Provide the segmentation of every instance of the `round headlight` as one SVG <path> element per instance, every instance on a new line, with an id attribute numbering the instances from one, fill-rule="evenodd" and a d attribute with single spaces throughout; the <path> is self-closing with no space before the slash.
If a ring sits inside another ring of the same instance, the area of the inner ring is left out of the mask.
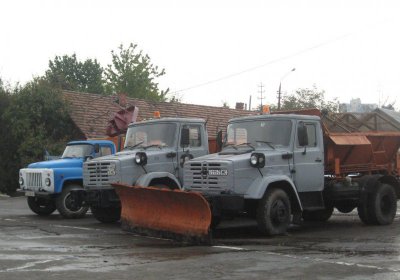
<path id="1" fill-rule="evenodd" d="M 142 165 L 143 166 L 147 164 L 147 157 L 146 153 L 142 152 L 138 152 L 137 154 L 136 152 L 135 159 L 135 163 L 139 165 Z"/>
<path id="2" fill-rule="evenodd" d="M 252 166 L 256 166 L 258 162 L 258 158 L 257 155 L 253 155 L 255 154 L 251 155 L 250 159 L 250 163 Z"/>
<path id="3" fill-rule="evenodd" d="M 22 186 L 24 183 L 24 181 L 22 177 L 20 177 L 19 180 L 19 184 Z"/>
<path id="4" fill-rule="evenodd" d="M 253 153 L 250 158 L 250 164 L 252 167 L 263 168 L 265 165 L 265 155 L 262 153 Z"/>
<path id="5" fill-rule="evenodd" d="M 49 187 L 51 185 L 51 181 L 50 178 L 46 178 L 45 181 L 45 185 Z"/>

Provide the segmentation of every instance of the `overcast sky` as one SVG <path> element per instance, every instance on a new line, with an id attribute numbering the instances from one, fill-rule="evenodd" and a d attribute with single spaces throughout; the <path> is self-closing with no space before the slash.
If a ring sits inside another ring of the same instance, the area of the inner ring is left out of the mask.
<path id="1" fill-rule="evenodd" d="M 396 102 L 395 107 L 400 109 L 400 69 L 400 2 L 379 0 L 341 0 L 328 1 L 314 0 L 246 1 L 219 1 L 215 0 L 187 1 L 150 0 L 142 1 L 36 0 L 1 0 L 0 7 L 1 40 L 0 45 L 0 76 L 4 81 L 25 83 L 34 76 L 42 75 L 55 55 L 77 54 L 78 59 L 96 58 L 104 67 L 111 62 L 110 50 L 116 50 L 121 43 L 127 46 L 131 41 L 150 56 L 153 63 L 166 70 L 166 75 L 159 79 L 160 87 L 177 93 L 183 102 L 219 106 L 225 101 L 232 107 L 238 102 L 248 103 L 252 95 L 252 108 L 259 104 L 259 84 L 264 84 L 264 103 L 277 104 L 276 93 L 282 76 L 282 91 L 289 95 L 299 88 L 310 88 L 315 84 L 317 88 L 325 90 L 327 99 L 337 98 L 342 102 L 348 103 L 351 98 L 361 98 L 362 102 L 379 104 Z"/>

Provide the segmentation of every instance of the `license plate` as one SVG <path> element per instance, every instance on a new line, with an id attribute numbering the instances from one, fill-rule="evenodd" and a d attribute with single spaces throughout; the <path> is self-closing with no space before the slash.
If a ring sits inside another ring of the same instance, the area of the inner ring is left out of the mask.
<path id="1" fill-rule="evenodd" d="M 223 170 L 209 169 L 208 171 L 208 175 L 213 176 L 226 176 L 228 175 L 228 171 L 227 170 Z"/>
<path id="2" fill-rule="evenodd" d="M 26 191 L 25 194 L 25 196 L 32 197 L 36 196 L 34 195 L 36 194 L 32 191 Z"/>

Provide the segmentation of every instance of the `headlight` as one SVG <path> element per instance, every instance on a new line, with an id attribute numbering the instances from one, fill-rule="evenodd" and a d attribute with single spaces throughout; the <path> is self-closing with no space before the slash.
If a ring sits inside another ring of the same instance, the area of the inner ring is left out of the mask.
<path id="1" fill-rule="evenodd" d="M 109 176 L 113 176 L 116 175 L 116 164 L 114 163 L 110 163 L 109 167 L 108 165 L 107 173 Z"/>
<path id="2" fill-rule="evenodd" d="M 139 165 L 142 165 L 143 166 L 147 164 L 147 157 L 146 153 L 142 152 L 138 152 L 137 154 L 136 152 L 135 159 L 135 163 Z"/>
<path id="3" fill-rule="evenodd" d="M 46 178 L 45 180 L 45 184 L 48 188 L 51 184 L 51 182 L 50 178 Z"/>
<path id="4" fill-rule="evenodd" d="M 22 177 L 19 177 L 19 184 L 22 186 L 24 183 L 24 181 Z"/>
<path id="5" fill-rule="evenodd" d="M 262 153 L 253 153 L 250 158 L 250 165 L 253 167 L 261 168 L 265 166 L 265 155 Z"/>

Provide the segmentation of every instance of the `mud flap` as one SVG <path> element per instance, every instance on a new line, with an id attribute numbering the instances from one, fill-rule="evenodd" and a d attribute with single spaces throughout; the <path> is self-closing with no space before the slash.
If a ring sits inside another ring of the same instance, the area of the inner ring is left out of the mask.
<path id="1" fill-rule="evenodd" d="M 205 198 L 200 193 L 177 190 L 162 189 L 153 187 L 148 187 L 130 186 L 122 184 L 112 184 L 116 191 L 121 201 L 122 210 L 121 213 L 121 224 L 123 229 L 129 231 L 149 236 L 166 238 L 193 244 L 207 244 L 211 243 L 210 225 L 212 216 L 209 204 Z"/>

